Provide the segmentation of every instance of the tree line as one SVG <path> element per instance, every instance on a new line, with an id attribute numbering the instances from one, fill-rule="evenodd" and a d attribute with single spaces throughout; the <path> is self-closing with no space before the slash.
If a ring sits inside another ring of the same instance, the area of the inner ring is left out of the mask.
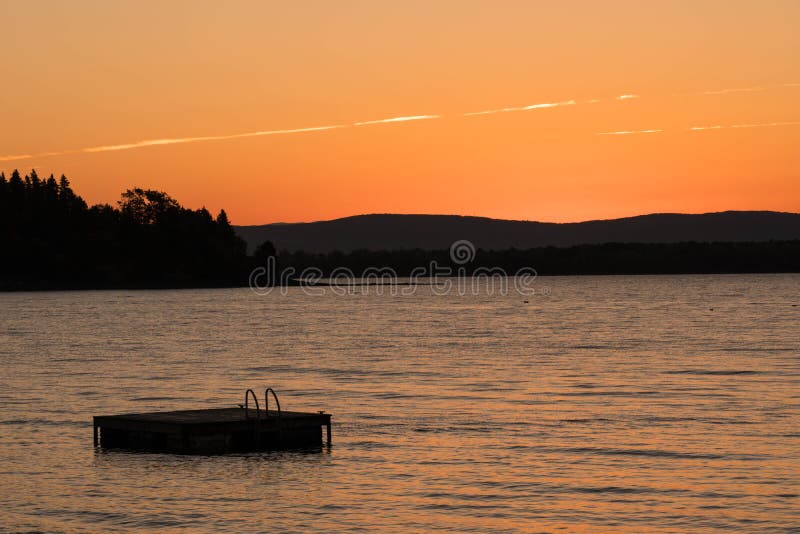
<path id="1" fill-rule="evenodd" d="M 291 267 L 298 273 L 310 267 L 318 268 L 325 277 L 341 266 L 358 275 L 369 268 L 390 267 L 400 276 L 410 276 L 418 267 L 430 268 L 432 263 L 455 274 L 471 275 L 475 269 L 500 268 L 511 275 L 523 268 L 533 268 L 541 275 L 682 274 L 759 273 L 800 272 L 800 240 L 786 241 L 740 242 L 621 243 L 612 243 L 557 247 L 550 246 L 527 249 L 477 250 L 473 260 L 463 264 L 452 262 L 449 250 L 424 250 L 420 249 L 385 251 L 357 250 L 349 253 L 333 252 L 322 254 L 282 250 L 276 257 L 281 268 Z"/>
<path id="2" fill-rule="evenodd" d="M 323 254 L 283 250 L 278 254 L 270 241 L 264 242 L 248 256 L 245 242 L 235 233 L 223 209 L 215 218 L 204 208 L 196 210 L 185 208 L 165 192 L 136 188 L 125 191 L 115 206 L 104 204 L 90 206 L 73 191 L 66 176 L 41 178 L 33 171 L 23 177 L 16 170 L 8 177 L 0 174 L 0 290 L 37 289 L 222 287 L 247 286 L 251 270 L 267 263 L 268 258 L 275 257 L 278 271 L 293 268 L 297 276 L 310 266 L 329 276 L 337 268 L 347 268 L 358 277 L 368 269 L 391 268 L 400 276 L 409 276 L 421 267 L 430 269 L 433 265 L 469 276 L 476 268 L 500 268 L 511 274 L 522 268 L 533 268 L 541 275 L 726 273 L 800 272 L 800 241 L 740 242 L 691 242 L 660 244 L 626 243 L 498 250 L 477 250 L 473 259 L 463 265 L 451 261 L 449 250 L 358 250 L 346 253 L 336 251 Z"/>
<path id="3" fill-rule="evenodd" d="M 116 206 L 101 204 L 90 206 L 73 191 L 66 176 L 41 178 L 33 171 L 23 177 L 15 169 L 8 178 L 0 172 L 0 289 L 37 289 L 236 286 L 246 282 L 250 265 L 245 244 L 235 233 L 223 209 L 215 218 L 204 208 L 193 210 L 182 207 L 175 199 L 160 191 L 136 188 L 125 191 Z"/>

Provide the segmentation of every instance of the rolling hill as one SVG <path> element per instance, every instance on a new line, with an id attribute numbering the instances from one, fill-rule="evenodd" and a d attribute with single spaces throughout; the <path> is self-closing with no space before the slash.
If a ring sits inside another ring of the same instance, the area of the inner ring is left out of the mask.
<path id="1" fill-rule="evenodd" d="M 707 214 L 654 214 L 623 218 L 572 223 L 552 223 L 495 219 L 469 216 L 376 214 L 355 216 L 326 221 L 306 223 L 281 223 L 253 226 L 239 226 L 234 229 L 248 244 L 249 250 L 266 240 L 271 240 L 277 249 L 300 250 L 320 253 L 338 250 L 344 252 L 360 249 L 378 250 L 423 249 L 446 249 L 456 240 L 470 240 L 476 247 L 488 250 L 501 250 L 513 247 L 521 249 L 544 246 L 566 246 L 615 242 L 656 243 L 730 241 L 759 241 L 800 239 L 800 214 L 768 211 L 727 211 Z"/>

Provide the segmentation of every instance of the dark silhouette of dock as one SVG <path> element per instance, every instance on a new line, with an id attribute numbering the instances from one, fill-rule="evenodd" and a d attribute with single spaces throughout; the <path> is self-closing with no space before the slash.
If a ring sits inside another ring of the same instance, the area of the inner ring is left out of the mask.
<path id="1" fill-rule="evenodd" d="M 140 413 L 100 416 L 93 417 L 95 447 L 110 449 L 118 448 L 145 451 L 191 454 L 213 454 L 297 448 L 322 447 L 322 427 L 326 428 L 326 444 L 331 445 L 331 414 L 287 411 L 282 411 L 275 395 L 277 410 L 262 409 L 253 391 L 248 389 L 244 405 L 237 407 Z M 254 407 L 249 406 L 248 397 L 255 399 Z M 265 402 L 271 389 L 265 390 Z"/>

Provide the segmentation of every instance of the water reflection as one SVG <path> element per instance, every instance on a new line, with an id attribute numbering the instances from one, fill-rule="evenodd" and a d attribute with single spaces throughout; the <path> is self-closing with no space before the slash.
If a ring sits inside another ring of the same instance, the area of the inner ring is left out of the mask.
<path id="1" fill-rule="evenodd" d="M 221 532 L 277 530 L 496 531 L 788 530 L 800 523 L 800 394 L 800 347 L 796 301 L 800 276 L 599 277 L 546 279 L 552 293 L 523 304 L 514 297 L 416 295 L 412 298 L 368 295 L 316 299 L 300 293 L 260 298 L 245 290 L 0 294 L 1 315 L 0 440 L 0 504 L 9 530 L 155 532 L 195 530 Z M 91 416 L 100 414 L 237 405 L 245 387 L 262 388 L 275 386 L 284 409 L 333 413 L 333 447 L 315 450 L 198 457 L 93 450 Z"/>

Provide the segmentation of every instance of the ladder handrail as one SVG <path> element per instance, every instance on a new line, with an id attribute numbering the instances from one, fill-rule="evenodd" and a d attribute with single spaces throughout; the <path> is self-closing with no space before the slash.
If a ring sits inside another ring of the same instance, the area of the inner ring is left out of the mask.
<path id="1" fill-rule="evenodd" d="M 269 417 L 269 398 L 268 393 L 271 393 L 276 403 L 277 407 L 277 416 L 280 420 L 281 414 L 281 408 L 280 403 L 276 394 L 273 388 L 267 387 L 264 392 L 265 402 L 265 411 L 266 417 Z"/>
<path id="2" fill-rule="evenodd" d="M 254 438 L 257 443 L 260 441 L 260 437 L 261 415 L 260 408 L 257 396 L 253 390 L 248 388 L 245 393 L 245 401 L 244 406 L 245 414 L 245 418 L 249 420 L 249 407 L 248 403 L 249 397 L 251 394 L 255 402 L 256 408 L 256 420 L 255 424 L 253 428 Z"/>
<path id="3" fill-rule="evenodd" d="M 256 417 L 257 421 L 260 421 L 260 408 L 258 399 L 255 393 L 252 389 L 247 389 L 245 393 L 245 400 L 244 405 L 245 415 L 246 419 L 249 419 L 249 405 L 248 403 L 249 397 L 251 394 L 255 402 L 256 408 Z"/>

